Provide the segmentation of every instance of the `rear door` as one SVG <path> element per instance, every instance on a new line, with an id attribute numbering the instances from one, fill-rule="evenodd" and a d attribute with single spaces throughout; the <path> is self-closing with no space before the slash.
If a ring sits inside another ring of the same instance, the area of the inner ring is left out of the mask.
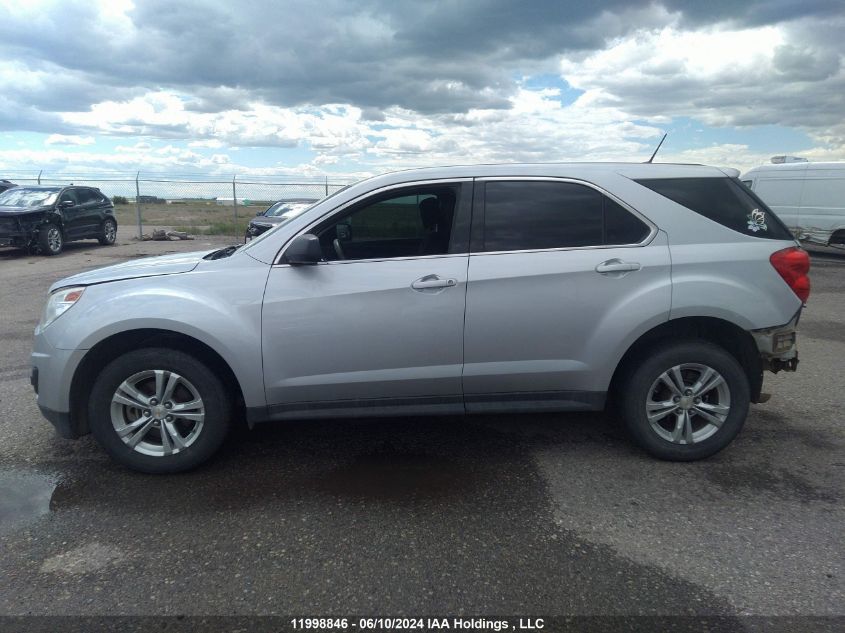
<path id="1" fill-rule="evenodd" d="M 630 208 L 587 183 L 557 179 L 488 179 L 477 181 L 467 295 L 463 385 L 467 412 L 537 410 L 583 410 L 603 407 L 606 389 L 622 351 L 644 330 L 667 319 L 670 308 L 670 258 L 665 236 Z"/>
<path id="2" fill-rule="evenodd" d="M 79 204 L 79 217 L 80 237 L 94 237 L 99 233 L 103 217 L 103 208 L 105 203 L 103 195 L 95 189 L 86 187 L 79 187 L 77 193 Z"/>

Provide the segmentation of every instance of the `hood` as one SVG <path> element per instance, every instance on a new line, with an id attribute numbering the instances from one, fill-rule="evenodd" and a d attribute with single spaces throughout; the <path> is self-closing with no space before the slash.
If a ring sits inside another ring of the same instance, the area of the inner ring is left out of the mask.
<path id="1" fill-rule="evenodd" d="M 60 280 L 51 286 L 50 292 L 63 287 L 82 285 L 89 285 L 115 281 L 136 278 L 175 274 L 190 272 L 195 268 L 203 257 L 214 250 L 196 252 L 182 253 L 138 259 L 73 275 Z"/>
<path id="2" fill-rule="evenodd" d="M 250 221 L 250 224 L 261 225 L 273 225 L 277 224 L 287 218 L 283 218 L 280 216 L 258 216 Z"/>

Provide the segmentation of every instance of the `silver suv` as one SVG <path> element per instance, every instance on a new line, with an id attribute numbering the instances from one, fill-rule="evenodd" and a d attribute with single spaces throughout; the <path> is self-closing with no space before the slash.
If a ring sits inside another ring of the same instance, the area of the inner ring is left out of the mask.
<path id="1" fill-rule="evenodd" d="M 706 166 L 651 164 L 552 164 L 471 166 L 407 171 L 379 176 L 345 188 L 241 247 L 139 260 L 71 276 L 54 284 L 35 336 L 32 380 L 41 410 L 64 438 L 92 432 L 113 458 L 134 469 L 160 473 L 186 470 L 208 459 L 224 441 L 231 419 L 246 419 L 249 425 L 285 419 L 538 412 L 599 411 L 612 402 L 636 442 L 655 457 L 694 461 L 722 450 L 740 432 L 751 402 L 763 402 L 763 372 L 796 369 L 796 323 L 809 294 L 809 260 L 777 217 L 730 172 Z"/>

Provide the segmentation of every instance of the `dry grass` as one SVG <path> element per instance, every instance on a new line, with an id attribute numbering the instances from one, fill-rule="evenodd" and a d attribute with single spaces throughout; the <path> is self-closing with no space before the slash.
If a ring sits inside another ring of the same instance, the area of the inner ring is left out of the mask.
<path id="1" fill-rule="evenodd" d="M 242 236 L 250 219 L 254 218 L 256 213 L 265 209 L 267 205 L 255 206 L 237 206 L 237 220 L 232 206 L 223 206 L 204 200 L 198 200 L 175 204 L 141 204 L 142 226 L 168 227 L 200 235 L 221 235 Z M 115 205 L 115 214 L 121 226 L 137 226 L 137 216 L 135 204 Z"/>

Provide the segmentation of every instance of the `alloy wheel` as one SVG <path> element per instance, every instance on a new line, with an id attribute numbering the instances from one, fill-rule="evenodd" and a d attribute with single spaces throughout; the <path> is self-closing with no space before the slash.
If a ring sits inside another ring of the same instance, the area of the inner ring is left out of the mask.
<path id="1" fill-rule="evenodd" d="M 143 371 L 132 375 L 120 384 L 112 396 L 111 409 L 111 420 L 115 431 L 124 443 L 135 451 L 149 456 L 167 456 L 184 450 L 196 441 L 202 431 L 205 418 L 205 410 L 203 401 L 194 385 L 184 377 L 174 372 L 161 369 Z"/>
<path id="2" fill-rule="evenodd" d="M 651 386 L 646 403 L 646 415 L 652 430 L 664 440 L 677 444 L 694 444 L 712 437 L 724 424 L 730 412 L 730 390 L 723 376 L 710 366 L 694 363 L 687 363 L 674 366 L 661 374 Z"/>
<path id="3" fill-rule="evenodd" d="M 52 252 L 57 253 L 61 251 L 62 245 L 62 238 L 61 231 L 57 227 L 53 226 L 48 229 L 47 236 L 47 240 L 48 246 Z"/>

